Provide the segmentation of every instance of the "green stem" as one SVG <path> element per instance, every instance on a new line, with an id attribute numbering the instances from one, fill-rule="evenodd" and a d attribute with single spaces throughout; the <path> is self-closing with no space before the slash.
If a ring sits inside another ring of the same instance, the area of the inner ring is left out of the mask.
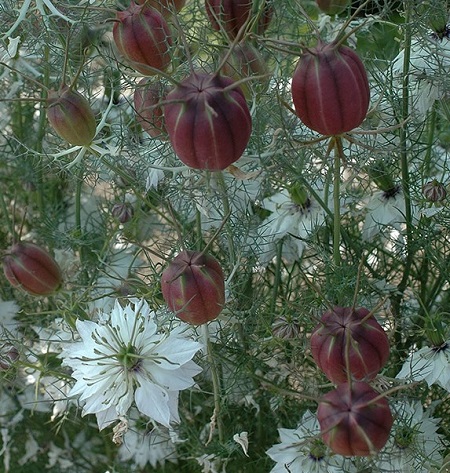
<path id="1" fill-rule="evenodd" d="M 277 242 L 276 264 L 275 269 L 275 275 L 274 284 L 272 290 L 272 297 L 270 307 L 270 315 L 273 320 L 276 309 L 276 303 L 278 295 L 278 290 L 280 285 L 281 277 L 282 250 L 283 244 L 282 240 Z"/>
<path id="2" fill-rule="evenodd" d="M 3 214 L 3 222 L 5 222 L 7 227 L 13 238 L 14 242 L 18 241 L 18 236 L 13 224 L 9 216 L 9 212 L 6 203 L 4 194 L 3 194 L 0 189 L 0 208 Z M 1 185 L 0 188 L 1 190 Z"/>
<path id="3" fill-rule="evenodd" d="M 201 218 L 201 214 L 197 207 L 196 214 L 196 218 L 197 236 L 198 234 L 197 241 L 197 249 L 198 251 L 202 251 L 203 242 L 202 231 Z"/>
<path id="4" fill-rule="evenodd" d="M 83 183 L 84 173 L 84 168 L 80 164 L 79 171 L 76 177 L 75 209 L 75 230 L 76 238 L 81 241 L 79 249 L 80 259 L 80 264 L 83 269 L 82 274 L 82 280 L 86 283 L 88 282 L 89 278 L 87 270 L 87 265 L 85 264 L 86 256 L 86 251 L 85 246 L 82 240 L 83 231 L 81 219 L 81 207 L 82 209 L 81 200 Z"/>
<path id="5" fill-rule="evenodd" d="M 36 136 L 36 140 L 34 148 L 37 153 L 41 155 L 43 148 L 43 143 L 47 127 L 47 121 L 46 108 L 43 101 L 41 102 L 39 107 L 40 113 L 39 112 L 38 128 Z M 37 156 L 38 164 L 36 171 L 36 186 L 38 190 L 37 195 L 37 202 L 41 216 L 45 216 L 44 187 L 44 180 L 42 162 L 41 158 Z M 46 103 L 46 98 L 48 94 L 49 80 L 49 69 L 47 66 L 44 70 L 43 81 L 43 89 L 41 92 L 41 97 Z M 50 64 L 49 53 L 49 47 L 47 42 L 44 51 L 44 64 Z"/>
<path id="6" fill-rule="evenodd" d="M 223 205 L 224 217 L 231 214 L 230 205 L 227 190 L 223 173 L 223 171 L 217 171 L 216 174 L 220 189 L 221 197 Z M 230 266 L 233 268 L 236 263 L 236 253 L 234 248 L 234 244 L 232 227 L 229 220 L 225 223 L 228 246 L 228 250 L 230 258 Z"/>
<path id="7" fill-rule="evenodd" d="M 399 121 L 402 125 L 399 132 L 399 146 L 402 186 L 405 204 L 406 236 L 406 255 L 402 277 L 397 286 L 397 290 L 391 301 L 392 311 L 393 315 L 398 318 L 400 314 L 400 307 L 409 278 L 413 261 L 412 238 L 413 233 L 411 201 L 410 196 L 410 179 L 408 165 L 408 130 L 406 121 L 409 115 L 409 74 L 412 34 L 411 28 L 412 12 L 412 2 L 407 0 L 403 2 L 405 11 L 405 31 L 404 52 L 401 115 Z M 392 367 L 398 366 L 401 360 L 405 355 L 404 341 L 402 331 L 398 328 L 395 330 L 393 344 L 398 348 L 392 357 Z"/>
<path id="8" fill-rule="evenodd" d="M 213 387 L 214 405 L 214 416 L 217 427 L 219 439 L 220 444 L 224 442 L 224 435 L 221 414 L 220 386 L 219 376 L 213 353 L 213 347 L 209 337 L 208 324 L 203 324 L 202 327 L 204 340 L 207 352 L 207 356 L 211 373 L 212 383 Z"/>
<path id="9" fill-rule="evenodd" d="M 334 164 L 333 201 L 334 210 L 333 223 L 333 260 L 336 267 L 340 265 L 341 260 L 340 251 L 341 228 L 340 213 L 340 164 L 343 157 L 342 141 L 341 137 L 337 136 L 333 138 L 335 142 Z"/>
<path id="10" fill-rule="evenodd" d="M 412 238 L 413 234 L 412 215 L 410 192 L 410 178 L 408 164 L 408 131 L 406 121 L 409 115 L 409 73 L 412 35 L 411 27 L 412 13 L 412 6 L 410 1 L 405 1 L 405 40 L 403 70 L 402 99 L 402 111 L 400 123 L 403 123 L 400 129 L 400 141 L 399 145 L 402 182 L 405 204 L 406 234 L 406 260 L 402 278 L 397 288 L 399 293 L 402 294 L 406 288 L 413 261 Z"/>
<path id="11" fill-rule="evenodd" d="M 430 174 L 431 162 L 431 153 L 435 135 L 436 119 L 437 118 L 436 105 L 434 104 L 431 110 L 428 115 L 429 115 L 427 122 L 427 148 L 422 167 L 422 175 L 427 178 Z"/>

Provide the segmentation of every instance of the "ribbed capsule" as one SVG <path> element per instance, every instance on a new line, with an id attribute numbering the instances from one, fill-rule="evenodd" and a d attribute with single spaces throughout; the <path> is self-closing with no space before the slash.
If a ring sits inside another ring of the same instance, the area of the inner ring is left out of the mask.
<path id="1" fill-rule="evenodd" d="M 350 384 L 346 383 L 341 384 L 323 396 L 318 405 L 317 416 L 319 422 L 322 438 L 334 453 L 345 456 L 371 456 L 383 448 L 389 437 L 393 422 L 393 417 L 386 398 L 381 396 L 368 384 L 364 382 L 354 382 Z"/>
<path id="2" fill-rule="evenodd" d="M 236 86 L 232 78 L 215 74 L 198 73 L 194 72 L 173 89 L 166 97 L 164 108 L 165 123 L 171 143 L 177 155 L 181 161 L 192 168 L 215 171 L 224 169 L 241 157 L 248 143 L 251 133 L 252 125 L 250 113 L 242 90 Z"/>
<path id="3" fill-rule="evenodd" d="M 347 381 L 349 376 L 354 380 L 372 380 L 384 366 L 389 358 L 390 350 L 389 340 L 384 330 L 367 308 L 339 307 L 337 306 L 323 314 L 319 323 L 312 332 L 310 342 L 312 355 L 318 366 L 332 382 L 339 383 Z"/>
<path id="4" fill-rule="evenodd" d="M 64 85 L 57 91 L 51 90 L 48 92 L 47 103 L 47 117 L 51 125 L 57 134 L 71 144 L 79 146 L 87 146 L 91 143 L 95 136 L 96 128 L 96 122 L 94 113 L 87 99 L 78 92 L 72 89 L 68 85 Z"/>
<path id="5" fill-rule="evenodd" d="M 235 45 L 224 64 L 221 70 L 223 74 L 236 80 L 240 80 L 254 76 L 254 80 L 242 83 L 240 86 L 247 100 L 251 100 L 254 93 L 258 94 L 267 90 L 270 80 L 268 67 L 261 54 L 250 42 L 242 41 Z M 227 50 L 222 57 L 228 53 Z"/>
<path id="6" fill-rule="evenodd" d="M 253 31 L 257 34 L 262 34 L 268 27 L 272 18 L 273 11 L 270 3 L 264 0 L 258 3 L 261 7 L 261 11 L 257 12 L 253 11 L 254 5 L 252 0 L 205 0 L 205 6 L 207 15 L 213 28 L 218 31 L 222 30 L 232 39 L 236 37 L 242 26 L 248 22 L 249 27 L 253 27 Z"/>
<path id="7" fill-rule="evenodd" d="M 315 131 L 324 135 L 339 135 L 360 126 L 366 116 L 369 107 L 370 93 L 366 70 L 358 55 L 351 49 L 345 46 L 333 43 L 320 42 L 316 48 L 307 49 L 301 56 L 293 76 L 291 89 L 293 101 L 297 115 L 306 126 Z"/>
<path id="8" fill-rule="evenodd" d="M 5 276 L 14 287 L 19 287 L 30 294 L 40 296 L 52 294 L 62 285 L 62 274 L 59 266 L 51 255 L 45 250 L 36 244 L 29 242 L 20 242 L 13 245 L 7 252 L 3 260 L 3 267 Z"/>
<path id="9" fill-rule="evenodd" d="M 160 12 L 153 8 L 148 7 L 146 4 L 140 5 L 132 2 L 126 10 L 117 12 L 116 16 L 116 20 L 113 27 L 113 38 L 118 50 L 133 68 L 145 75 L 152 75 L 157 74 L 158 70 L 165 71 L 169 65 L 171 60 L 170 49 L 172 43 L 170 30 L 166 20 Z"/>
<path id="10" fill-rule="evenodd" d="M 157 81 L 151 81 L 147 78 L 143 78 L 139 83 L 134 93 L 134 103 L 136 119 L 144 131 L 154 138 L 160 138 L 166 135 L 162 105 L 161 104 L 168 92 L 165 85 Z"/>
<path id="11" fill-rule="evenodd" d="M 170 309 L 183 321 L 196 325 L 203 324 L 216 318 L 222 310 L 225 302 L 225 288 L 223 271 L 218 261 L 212 255 L 194 251 L 182 251 L 172 260 L 164 271 L 161 278 L 161 288 L 164 299 Z"/>

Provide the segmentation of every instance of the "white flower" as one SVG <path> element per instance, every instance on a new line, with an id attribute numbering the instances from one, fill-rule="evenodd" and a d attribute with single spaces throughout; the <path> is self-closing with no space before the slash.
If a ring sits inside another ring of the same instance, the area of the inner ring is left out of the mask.
<path id="1" fill-rule="evenodd" d="M 77 320 L 76 326 L 82 341 L 70 345 L 62 352 L 63 364 L 73 369 L 72 377 L 76 379 L 76 383 L 70 393 L 71 396 L 78 396 L 83 406 L 83 414 L 96 414 L 100 430 L 121 417 L 125 418 L 133 402 L 141 413 L 168 427 L 173 422 L 179 422 L 178 407 L 178 392 L 194 385 L 193 377 L 202 371 L 191 359 L 200 348 L 200 344 L 187 338 L 184 333 L 184 326 L 180 325 L 170 332 L 160 333 L 155 320 L 155 315 L 144 300 L 133 300 L 123 308 L 116 302 L 111 314 L 103 313 L 99 323 Z"/>
<path id="2" fill-rule="evenodd" d="M 161 428 L 155 428 L 149 432 L 143 432 L 138 429 L 134 422 L 124 436 L 123 443 L 119 449 L 119 456 L 120 460 L 129 464 L 130 460 L 137 468 L 142 469 L 149 463 L 154 469 L 159 465 L 163 467 L 166 461 L 177 463 L 177 458 L 175 446 L 172 442 L 168 431 Z"/>
<path id="3" fill-rule="evenodd" d="M 272 446 L 266 453 L 277 463 L 270 472 L 273 473 L 305 473 L 309 472 L 320 473 L 349 473 L 355 470 L 349 461 L 341 457 L 341 462 L 332 456 L 330 452 L 320 438 L 320 430 L 318 420 L 308 409 L 303 416 L 300 425 L 295 429 L 278 428 L 281 443 Z"/>
<path id="4" fill-rule="evenodd" d="M 399 185 L 389 191 L 382 191 L 376 192 L 372 198 L 368 202 L 366 207 L 367 211 L 362 233 L 364 240 L 371 241 L 377 234 L 381 233 L 389 226 L 401 232 L 405 223 L 405 202 L 403 193 Z"/>
<path id="5" fill-rule="evenodd" d="M 406 472 L 425 473 L 432 471 L 437 471 L 442 464 L 442 453 L 443 448 L 442 435 L 438 434 L 439 420 L 430 416 L 432 409 L 428 409 L 425 413 L 421 403 L 417 401 L 408 403 L 400 401 L 393 405 L 394 417 L 394 423 L 388 443 L 377 456 L 375 460 L 380 471 L 388 473 Z"/>
<path id="6" fill-rule="evenodd" d="M 450 64 L 450 38 L 446 34 L 442 39 L 433 34 L 422 38 L 413 40 L 411 46 L 409 71 L 411 87 L 411 97 L 413 109 L 418 112 L 419 116 L 424 116 L 436 100 L 444 97 L 447 92 L 446 78 L 447 76 L 446 72 Z M 392 64 L 392 72 L 403 82 L 403 73 L 404 51 L 403 49 L 394 60 Z"/>
<path id="7" fill-rule="evenodd" d="M 414 381 L 425 381 L 430 386 L 436 383 L 445 389 L 450 392 L 450 339 L 438 347 L 430 347 L 426 346 L 411 354 L 405 362 L 402 368 L 396 377 L 399 378 L 409 378 Z"/>
<path id="8" fill-rule="evenodd" d="M 284 189 L 282 191 L 262 201 L 262 207 L 271 212 L 271 215 L 264 220 L 258 230 L 257 243 L 259 250 L 259 255 L 260 263 L 265 267 L 272 259 L 276 253 L 276 246 L 277 242 L 287 236 L 283 244 L 283 256 L 288 257 L 300 258 L 306 245 L 305 240 L 309 238 L 314 230 L 325 222 L 325 211 L 314 198 L 308 198 L 305 204 L 301 205 L 294 202 L 289 194 L 288 190 Z"/>

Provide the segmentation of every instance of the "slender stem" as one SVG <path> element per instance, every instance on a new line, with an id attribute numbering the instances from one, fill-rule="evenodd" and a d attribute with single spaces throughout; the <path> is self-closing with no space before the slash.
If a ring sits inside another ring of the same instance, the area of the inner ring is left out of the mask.
<path id="1" fill-rule="evenodd" d="M 197 242 L 196 246 L 198 251 L 202 250 L 203 243 L 202 245 L 203 240 L 202 233 L 201 214 L 197 207 L 196 212 L 196 220 L 197 238 Z"/>
<path id="2" fill-rule="evenodd" d="M 334 170 L 333 195 L 334 214 L 333 219 L 333 260 L 336 267 L 340 265 L 341 260 L 340 253 L 340 228 L 341 224 L 340 217 L 340 168 L 341 158 L 343 157 L 342 142 L 341 137 L 335 137 Z"/>
<path id="3" fill-rule="evenodd" d="M 432 108 L 428 115 L 427 128 L 428 133 L 427 134 L 427 148 L 422 167 L 423 171 L 422 175 L 428 177 L 430 172 L 431 154 L 435 133 L 437 113 L 435 104 L 433 104 Z"/>
<path id="4" fill-rule="evenodd" d="M 405 41 L 404 52 L 403 73 L 402 96 L 402 113 L 401 120 L 404 124 L 400 129 L 400 141 L 399 145 L 402 182 L 405 204 L 406 234 L 406 260 L 402 278 L 398 286 L 398 291 L 402 294 L 406 287 L 413 261 L 412 238 L 413 233 L 411 201 L 410 194 L 410 178 L 408 164 L 408 130 L 405 122 L 409 115 L 409 73 L 412 35 L 411 29 L 412 11 L 412 2 L 405 0 Z"/>
<path id="5" fill-rule="evenodd" d="M 44 178 L 42 168 L 42 160 L 39 154 L 42 153 L 43 147 L 43 143 L 47 129 L 47 122 L 46 107 L 41 103 L 39 107 L 40 110 L 38 124 L 38 128 L 36 136 L 36 140 L 34 148 L 37 153 L 39 153 L 37 158 L 38 164 L 36 171 L 36 178 L 38 193 L 38 204 L 41 215 L 45 216 L 44 187 Z M 41 98 L 45 99 L 48 94 L 49 78 L 49 68 L 46 66 L 43 76 L 43 84 L 44 88 L 41 92 Z M 44 64 L 50 64 L 49 56 L 50 52 L 48 44 L 46 41 L 44 51 Z"/>
<path id="6" fill-rule="evenodd" d="M 224 212 L 224 216 L 231 215 L 230 205 L 227 190 L 223 173 L 223 171 L 218 171 L 216 174 L 220 189 Z M 228 245 L 228 249 L 230 257 L 230 263 L 233 267 L 236 263 L 236 254 L 234 246 L 232 227 L 229 221 L 226 224 L 226 232 Z"/>
<path id="7" fill-rule="evenodd" d="M 270 315 L 273 319 L 276 309 L 276 303 L 278 295 L 278 290 L 280 285 L 281 277 L 281 269 L 282 253 L 283 241 L 279 240 L 277 243 L 277 249 L 276 258 L 275 265 L 276 263 L 275 270 L 275 277 L 273 286 L 272 291 L 272 297 L 270 307 Z"/>
<path id="8" fill-rule="evenodd" d="M 224 442 L 224 435 L 221 414 L 220 384 L 217 366 L 214 359 L 213 350 L 213 346 L 210 340 L 208 328 L 208 324 L 203 324 L 202 326 L 204 341 L 206 348 L 207 352 L 207 356 L 211 373 L 212 382 L 213 386 L 214 404 L 214 418 L 215 418 L 218 431 L 219 440 L 220 444 Z"/>
<path id="9" fill-rule="evenodd" d="M 82 226 L 81 217 L 81 209 L 82 207 L 81 202 L 82 190 L 84 174 L 84 167 L 80 165 L 78 174 L 76 177 L 76 183 L 75 206 L 75 220 L 76 238 L 82 241 L 83 230 Z M 84 245 L 82 242 L 80 245 L 79 251 L 81 268 L 83 268 L 82 277 L 85 282 L 89 280 L 87 269 L 87 265 L 85 263 L 86 250 Z"/>
<path id="10" fill-rule="evenodd" d="M 6 225 L 13 238 L 14 242 L 16 242 L 18 238 L 17 232 L 16 232 L 13 224 L 9 216 L 9 212 L 6 204 L 5 197 L 2 191 L 1 190 L 1 185 L 0 187 L 0 210 L 2 211 L 3 215 L 3 222 L 7 224 Z"/>

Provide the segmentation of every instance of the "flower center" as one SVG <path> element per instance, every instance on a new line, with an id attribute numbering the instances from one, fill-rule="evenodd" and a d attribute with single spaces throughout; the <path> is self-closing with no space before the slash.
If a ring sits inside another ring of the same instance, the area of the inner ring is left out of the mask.
<path id="1" fill-rule="evenodd" d="M 400 185 L 395 185 L 395 186 L 383 192 L 383 198 L 386 200 L 388 200 L 395 197 L 396 195 L 400 193 L 401 187 Z"/>
<path id="2" fill-rule="evenodd" d="M 398 448 L 402 449 L 406 449 L 407 448 L 411 445 L 413 441 L 415 436 L 415 432 L 412 428 L 404 426 L 404 427 L 399 428 L 396 432 L 394 439 L 395 444 Z"/>
<path id="3" fill-rule="evenodd" d="M 320 462 L 325 456 L 326 450 L 325 445 L 322 440 L 318 439 L 314 439 L 311 444 L 311 448 L 309 452 L 309 456 L 312 460 L 316 462 Z"/>
<path id="4" fill-rule="evenodd" d="M 121 351 L 117 356 L 118 360 L 124 367 L 124 369 L 130 372 L 133 371 L 138 371 L 140 367 L 142 362 L 142 358 L 139 354 L 136 348 L 132 346 L 123 347 Z"/>

